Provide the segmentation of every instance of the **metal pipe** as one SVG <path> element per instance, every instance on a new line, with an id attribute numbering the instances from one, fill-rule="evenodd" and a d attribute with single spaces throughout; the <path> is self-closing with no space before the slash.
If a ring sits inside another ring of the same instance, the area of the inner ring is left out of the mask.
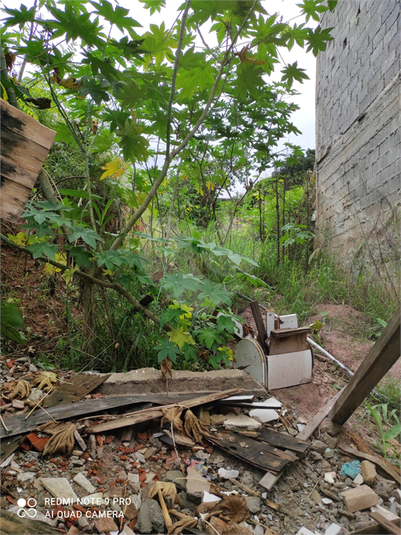
<path id="1" fill-rule="evenodd" d="M 331 360 L 336 364 L 343 370 L 351 377 L 354 376 L 354 372 L 352 372 L 349 368 L 344 365 L 333 356 L 324 349 L 310 338 L 308 337 L 307 336 L 307 341 L 314 347 L 320 351 L 320 352 Z"/>

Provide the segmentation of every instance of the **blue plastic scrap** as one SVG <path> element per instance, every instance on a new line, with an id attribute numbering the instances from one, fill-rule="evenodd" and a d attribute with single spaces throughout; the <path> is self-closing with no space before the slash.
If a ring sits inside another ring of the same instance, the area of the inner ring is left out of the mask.
<path id="1" fill-rule="evenodd" d="M 361 473 L 360 462 L 361 461 L 355 460 L 354 461 L 345 463 L 342 465 L 340 473 L 341 475 L 351 477 L 349 478 L 354 479 L 357 475 Z"/>

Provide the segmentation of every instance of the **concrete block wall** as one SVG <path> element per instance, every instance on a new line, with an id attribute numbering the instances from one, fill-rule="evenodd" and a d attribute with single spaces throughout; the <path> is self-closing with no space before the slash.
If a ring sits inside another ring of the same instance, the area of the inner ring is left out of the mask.
<path id="1" fill-rule="evenodd" d="M 401 0 L 339 0 L 335 11 L 323 13 L 322 28 L 332 27 L 334 40 L 328 43 L 326 51 L 319 53 L 317 64 L 316 109 L 316 161 L 317 211 L 316 230 L 318 243 L 347 259 L 352 264 L 358 256 L 361 264 L 366 263 L 383 279 L 391 278 L 390 287 L 399 293 L 399 278 L 401 199 L 401 30 Z"/>

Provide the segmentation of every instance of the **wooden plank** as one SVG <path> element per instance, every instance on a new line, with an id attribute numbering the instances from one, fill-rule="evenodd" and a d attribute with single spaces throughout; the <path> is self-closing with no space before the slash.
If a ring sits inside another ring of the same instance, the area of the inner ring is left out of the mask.
<path id="1" fill-rule="evenodd" d="M 353 413 L 398 359 L 400 355 L 401 346 L 400 341 L 400 324 L 401 306 L 397 311 L 371 349 L 365 359 L 359 367 L 347 386 L 341 396 L 336 402 L 329 414 L 329 418 L 342 425 Z"/>
<path id="2" fill-rule="evenodd" d="M 235 432 L 225 432 L 218 435 L 211 435 L 205 439 L 230 454 L 259 468 L 276 472 L 279 472 L 290 461 L 277 456 L 272 452 L 273 448 L 249 437 L 239 437 Z M 246 444 L 247 447 L 239 445 L 241 443 Z"/>
<path id="3" fill-rule="evenodd" d="M 49 396 L 45 399 L 42 405 L 45 408 L 52 407 L 56 405 L 63 405 L 76 402 L 80 400 L 104 382 L 111 375 L 85 374 L 84 373 L 73 375 L 68 382 L 63 383 Z"/>
<path id="4" fill-rule="evenodd" d="M 176 394 L 143 394 L 135 396 L 114 396 L 82 401 L 74 404 L 65 405 L 52 407 L 47 409 L 47 413 L 39 409 L 26 420 L 26 414 L 17 414 L 5 419 L 6 424 L 10 431 L 7 434 L 4 429 L 0 429 L 0 438 L 7 438 L 20 433 L 25 433 L 30 431 L 39 425 L 48 422 L 53 418 L 57 421 L 72 418 L 76 416 L 89 416 L 105 410 L 126 406 L 138 404 L 154 403 L 164 405 L 192 399 L 200 393 L 178 393 Z"/>
<path id="5" fill-rule="evenodd" d="M 1 449 L 0 461 L 1 463 L 7 458 L 15 451 L 16 451 L 25 437 L 22 435 L 18 435 L 11 438 L 3 438 L 1 441 L 1 446 L 0 451 Z"/>
<path id="6" fill-rule="evenodd" d="M 384 528 L 390 533 L 394 534 L 395 535 L 401 535 L 401 528 L 397 526 L 392 522 L 387 519 L 380 513 L 376 511 L 374 512 L 370 512 L 369 514 L 378 524 Z"/>
<path id="7" fill-rule="evenodd" d="M 393 479 L 401 485 L 401 476 L 399 472 L 397 472 L 398 468 L 387 461 L 379 457 L 364 453 L 354 448 L 341 443 L 338 447 L 342 452 L 358 458 L 361 458 L 370 461 L 378 466 L 384 471 Z"/>
<path id="8" fill-rule="evenodd" d="M 301 440 L 295 437 L 274 431 L 266 428 L 262 428 L 259 432 L 259 438 L 260 438 L 268 443 L 273 446 L 298 452 L 303 453 L 307 450 L 310 444 L 304 440 Z"/>
<path id="9" fill-rule="evenodd" d="M 335 404 L 342 394 L 346 387 L 342 388 L 335 396 L 328 401 L 308 423 L 302 431 L 295 437 L 302 440 L 308 440 L 312 434 L 329 414 Z"/>
<path id="10" fill-rule="evenodd" d="M 94 426 L 85 430 L 89 433 L 96 433 L 124 427 L 151 420 L 152 419 L 162 417 L 164 413 L 159 409 L 146 409 L 142 411 L 138 411 L 134 416 L 128 416 L 100 424 Z M 243 392 L 243 389 L 232 389 L 195 398 L 165 406 L 164 408 L 177 406 L 182 406 L 186 408 L 191 408 L 197 406 L 206 404 L 233 395 L 238 394 Z"/>
<path id="11" fill-rule="evenodd" d="M 266 355 L 268 353 L 268 349 L 266 344 L 267 334 L 266 330 L 260 310 L 260 308 L 257 301 L 251 301 L 250 305 L 256 325 L 258 332 L 258 341 L 262 347 Z"/>

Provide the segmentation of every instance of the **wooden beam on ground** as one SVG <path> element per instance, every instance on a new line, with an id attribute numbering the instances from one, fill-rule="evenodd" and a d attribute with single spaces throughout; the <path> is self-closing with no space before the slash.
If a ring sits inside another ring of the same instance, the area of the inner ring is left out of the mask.
<path id="1" fill-rule="evenodd" d="M 165 409 L 178 406 L 182 406 L 184 408 L 192 408 L 198 406 L 207 404 L 230 396 L 239 394 L 243 392 L 243 389 L 238 388 L 219 392 L 198 397 L 176 403 L 159 408 L 151 408 L 138 411 L 133 415 L 128 415 L 96 425 L 86 429 L 86 433 L 96 433 L 103 432 L 133 425 L 143 422 L 149 421 L 155 418 L 161 418 Z"/>
<path id="2" fill-rule="evenodd" d="M 400 322 L 401 306 L 395 314 L 369 352 L 367 356 L 358 369 L 328 415 L 331 420 L 342 425 L 343 425 L 388 371 L 393 366 L 400 356 Z"/>
<path id="3" fill-rule="evenodd" d="M 397 526 L 392 522 L 387 519 L 381 514 L 378 512 L 370 512 L 369 514 L 381 527 L 386 529 L 389 533 L 396 535 L 401 535 L 401 528 Z"/>

